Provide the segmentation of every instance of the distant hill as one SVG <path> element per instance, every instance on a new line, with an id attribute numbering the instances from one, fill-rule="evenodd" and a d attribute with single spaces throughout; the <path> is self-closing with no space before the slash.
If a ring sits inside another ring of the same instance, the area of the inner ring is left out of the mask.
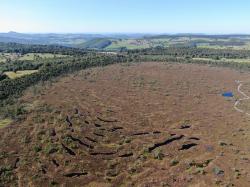
<path id="1" fill-rule="evenodd" d="M 111 44 L 110 38 L 115 39 L 120 39 L 139 38 L 143 38 L 145 34 L 69 34 L 56 34 L 52 33 L 44 34 L 29 34 L 19 33 L 11 31 L 12 32 L 4 33 L 0 33 L 0 42 L 4 42 L 6 43 L 13 42 L 11 43 L 32 44 L 41 44 L 48 45 L 52 44 L 55 45 L 59 45 L 71 47 L 87 48 L 91 48 L 102 49 L 106 47 Z"/>
<path id="2" fill-rule="evenodd" d="M 0 42 L 12 42 L 26 44 L 55 44 L 60 45 L 73 47 L 80 44 L 84 43 L 87 41 L 98 37 L 99 38 L 103 36 L 101 35 L 87 34 L 27 34 L 12 32 L 8 32 L 10 33 L 0 33 Z"/>
<path id="3" fill-rule="evenodd" d="M 9 43 L 31 44 L 50 45 L 57 45 L 69 47 L 88 49 L 105 50 L 114 51 L 126 48 L 127 49 L 141 49 L 155 47 L 197 47 L 220 48 L 246 49 L 250 49 L 250 35 L 217 35 L 195 34 L 172 34 L 174 35 L 166 34 L 157 35 L 151 34 L 80 34 L 56 34 L 52 33 L 44 34 L 29 34 L 19 33 L 11 31 L 7 33 L 0 33 L 0 42 Z"/>
<path id="4" fill-rule="evenodd" d="M 81 47 L 83 48 L 90 49 L 103 49 L 107 47 L 112 44 L 112 41 L 108 39 L 102 38 L 95 38 L 97 39 L 93 39 L 84 43 Z"/>

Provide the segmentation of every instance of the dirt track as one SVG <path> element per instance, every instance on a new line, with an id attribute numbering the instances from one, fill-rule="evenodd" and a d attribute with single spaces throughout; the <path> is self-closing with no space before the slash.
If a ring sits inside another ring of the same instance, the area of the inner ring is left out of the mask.
<path id="1" fill-rule="evenodd" d="M 250 116 L 250 113 L 247 111 L 241 110 L 243 109 L 238 108 L 238 105 L 242 102 L 250 99 L 250 97 L 247 95 L 242 91 L 241 92 L 241 88 L 243 85 L 242 81 L 235 81 L 239 84 L 238 86 L 238 90 L 237 88 L 238 93 L 242 95 L 244 97 L 242 98 L 241 98 L 235 102 L 234 107 L 236 111 L 246 114 L 248 116 Z"/>
<path id="2" fill-rule="evenodd" d="M 32 106 L 26 120 L 21 123 L 12 125 L 6 129 L 1 130 L 1 151 L 8 152 L 7 156 L 0 159 L 1 165 L 15 165 L 12 171 L 13 180 L 21 186 L 34 185 L 65 184 L 65 185 L 114 186 L 210 186 L 223 185 L 248 186 L 250 182 L 250 153 L 249 144 L 250 136 L 249 117 L 234 110 L 235 99 L 227 100 L 220 95 L 226 91 L 233 91 L 238 98 L 243 97 L 237 91 L 235 80 L 246 80 L 250 77 L 248 73 L 241 73 L 234 70 L 196 65 L 178 65 L 158 63 L 143 63 L 129 66 L 123 65 L 114 65 L 103 68 L 96 68 L 84 71 L 61 79 L 34 95 L 31 90 L 21 99 Z M 250 92 L 247 85 L 244 89 L 244 94 Z"/>

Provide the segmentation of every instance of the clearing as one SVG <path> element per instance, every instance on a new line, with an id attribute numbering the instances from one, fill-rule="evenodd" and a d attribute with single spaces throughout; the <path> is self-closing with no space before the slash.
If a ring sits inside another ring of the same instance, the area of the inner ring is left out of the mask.
<path id="1" fill-rule="evenodd" d="M 12 72 L 14 71 L 8 72 L 3 73 L 5 74 L 11 79 L 15 79 L 23 76 L 32 74 L 38 72 L 38 70 L 22 70 L 24 71 L 20 71 Z"/>

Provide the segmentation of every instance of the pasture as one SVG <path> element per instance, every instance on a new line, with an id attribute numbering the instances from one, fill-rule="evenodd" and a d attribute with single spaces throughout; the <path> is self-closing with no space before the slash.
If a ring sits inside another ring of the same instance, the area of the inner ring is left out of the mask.
<path id="1" fill-rule="evenodd" d="M 38 70 L 25 70 L 21 71 L 12 72 L 14 71 L 12 71 L 3 73 L 5 74 L 11 79 L 15 79 L 20 77 L 32 74 L 38 72 Z"/>

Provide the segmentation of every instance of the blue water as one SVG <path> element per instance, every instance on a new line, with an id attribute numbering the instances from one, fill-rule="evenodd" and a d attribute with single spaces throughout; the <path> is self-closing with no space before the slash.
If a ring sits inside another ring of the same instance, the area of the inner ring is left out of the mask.
<path id="1" fill-rule="evenodd" d="M 221 95 L 224 97 L 233 97 L 234 96 L 232 92 L 225 92 Z"/>

